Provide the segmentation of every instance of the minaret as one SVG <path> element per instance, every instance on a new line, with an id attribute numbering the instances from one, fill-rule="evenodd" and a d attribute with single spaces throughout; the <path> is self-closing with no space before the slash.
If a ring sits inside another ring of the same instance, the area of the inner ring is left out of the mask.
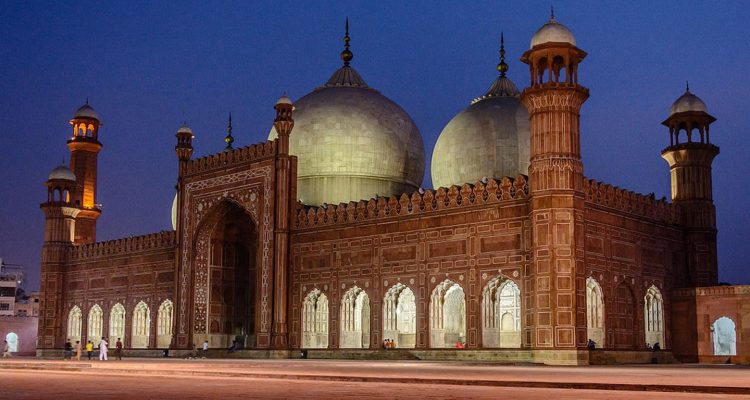
<path id="1" fill-rule="evenodd" d="M 291 219 L 296 215 L 293 209 L 296 198 L 296 157 L 289 155 L 289 137 L 294 126 L 293 113 L 294 107 L 292 101 L 284 94 L 274 106 L 276 113 L 274 127 L 278 135 L 276 165 L 276 191 L 274 244 L 275 248 L 274 295 L 274 320 L 271 345 L 274 349 L 288 349 L 287 305 L 288 289 L 288 267 L 290 260 L 290 228 Z"/>
<path id="2" fill-rule="evenodd" d="M 184 123 L 178 130 L 175 136 L 178 139 L 175 148 L 179 163 L 179 175 L 183 175 L 185 164 L 192 158 L 193 150 L 192 141 L 195 137 L 192 130 Z"/>
<path id="3" fill-rule="evenodd" d="M 96 242 L 96 222 L 101 214 L 101 210 L 96 198 L 97 174 L 97 158 L 102 145 L 98 140 L 98 134 L 101 123 L 95 110 L 87 103 L 81 106 L 70 121 L 73 128 L 73 135 L 67 142 L 71 155 L 70 165 L 77 179 L 76 189 L 72 193 L 72 202 L 80 211 L 77 217 L 74 241 L 77 244 Z"/>
<path id="4" fill-rule="evenodd" d="M 73 202 L 74 194 L 77 189 L 77 178 L 73 171 L 63 164 L 52 170 L 46 182 L 47 192 L 47 201 L 39 205 L 45 215 L 45 229 L 41 260 L 40 306 L 37 350 L 42 351 L 46 349 L 61 348 L 64 343 L 65 327 L 62 322 L 66 319 L 64 315 L 63 294 L 65 283 L 63 278 L 67 252 L 74 240 L 76 229 L 76 219 L 81 210 Z"/>
<path id="5" fill-rule="evenodd" d="M 521 93 L 521 101 L 529 111 L 531 136 L 529 177 L 530 195 L 530 217 L 532 232 L 532 263 L 526 275 L 526 320 L 524 345 L 536 349 L 575 349 L 586 345 L 586 327 L 584 273 L 584 213 L 583 170 L 580 151 L 579 114 L 582 105 L 589 95 L 589 90 L 578 83 L 578 66 L 587 54 L 577 47 L 573 34 L 564 26 L 556 21 L 553 14 L 549 21 L 534 34 L 529 50 L 520 59 L 530 67 L 530 86 Z"/>
<path id="6" fill-rule="evenodd" d="M 688 277 L 680 277 L 682 285 L 698 287 L 718 285 L 716 238 L 717 233 L 715 211 L 712 195 L 712 162 L 715 156 L 719 154 L 719 148 L 710 142 L 710 126 L 716 119 L 708 113 L 705 103 L 686 88 L 686 92 L 673 103 L 670 115 L 662 124 L 669 128 L 670 136 L 670 145 L 660 153 L 670 166 L 672 201 L 680 208 L 686 233 Z"/>

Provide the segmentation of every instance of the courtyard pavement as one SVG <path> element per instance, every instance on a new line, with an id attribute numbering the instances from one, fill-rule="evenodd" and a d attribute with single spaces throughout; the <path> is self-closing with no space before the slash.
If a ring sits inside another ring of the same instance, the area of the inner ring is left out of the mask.
<path id="1" fill-rule="evenodd" d="M 715 398 L 750 399 L 750 368 L 725 365 L 660 365 L 571 367 L 523 366 L 451 362 L 395 361 L 303 360 L 133 359 L 101 361 L 85 361 L 39 360 L 31 358 L 0 359 L 0 399 L 64 399 L 76 397 L 98 399 L 154 398 L 163 399 L 300 398 L 412 398 L 416 399 L 469 398 L 498 398 L 506 396 L 516 399 L 550 398 L 565 399 L 711 399 Z"/>

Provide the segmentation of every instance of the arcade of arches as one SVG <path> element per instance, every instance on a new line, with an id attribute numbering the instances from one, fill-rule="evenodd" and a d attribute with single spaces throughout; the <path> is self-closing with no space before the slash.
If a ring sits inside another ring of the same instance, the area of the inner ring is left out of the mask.
<path id="1" fill-rule="evenodd" d="M 144 349 L 156 346 L 160 348 L 168 348 L 172 340 L 172 332 L 174 320 L 172 302 L 167 299 L 160 303 L 156 316 L 157 320 L 156 326 L 152 326 L 151 319 L 151 309 L 145 301 L 139 301 L 132 310 L 132 315 L 130 335 L 128 333 L 125 307 L 119 302 L 110 308 L 107 319 L 105 319 L 105 310 L 98 304 L 94 304 L 88 312 L 86 336 L 83 336 L 83 313 L 78 305 L 73 306 L 68 313 L 66 336 L 73 344 L 77 341 L 84 343 L 90 340 L 96 347 L 105 336 L 112 345 L 118 338 L 122 340 L 127 348 Z M 157 330 L 157 340 L 155 344 L 151 342 L 152 328 Z M 108 332 L 103 324 L 104 320 L 108 321 Z"/>
<path id="2" fill-rule="evenodd" d="M 482 348 L 518 348 L 522 346 L 521 290 L 513 280 L 501 276 L 489 280 L 482 292 L 481 318 L 482 322 Z M 464 290 L 459 284 L 450 280 L 446 280 L 436 286 L 431 296 L 429 321 L 431 348 L 454 348 L 457 342 L 466 342 L 466 303 Z M 415 298 L 411 288 L 401 283 L 396 283 L 387 290 L 382 305 L 383 325 L 381 338 L 396 341 L 398 348 L 414 348 L 417 316 Z M 344 294 L 340 304 L 340 348 L 377 348 L 380 343 L 370 343 L 370 305 L 368 293 L 355 285 Z M 321 290 L 316 288 L 308 292 L 302 305 L 303 335 L 302 348 L 328 348 L 329 326 L 329 299 Z M 620 283 L 617 287 L 611 307 L 617 311 L 609 316 L 612 347 L 627 348 L 639 333 L 635 331 L 635 301 L 628 286 Z M 589 277 L 586 282 L 586 307 L 588 335 L 598 348 L 607 348 L 605 315 L 604 310 L 605 302 L 600 285 L 594 278 Z M 658 287 L 652 286 L 647 290 L 643 299 L 644 309 L 644 330 L 642 334 L 649 346 L 665 343 L 663 301 Z M 717 331 L 724 332 L 730 329 L 721 327 Z"/>

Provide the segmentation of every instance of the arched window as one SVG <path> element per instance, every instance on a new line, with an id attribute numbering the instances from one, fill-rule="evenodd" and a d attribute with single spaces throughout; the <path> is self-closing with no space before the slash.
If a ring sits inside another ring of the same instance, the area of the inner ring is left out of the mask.
<path id="1" fill-rule="evenodd" d="M 158 309 L 157 324 L 157 346 L 160 348 L 164 348 L 169 347 L 172 339 L 173 313 L 173 303 L 169 300 L 164 300 Z"/>
<path id="2" fill-rule="evenodd" d="M 313 289 L 306 297 L 303 304 L 303 310 L 302 314 L 303 324 L 303 348 L 328 348 L 328 301 L 326 296 L 319 289 Z"/>
<path id="3" fill-rule="evenodd" d="M 720 317 L 711 324 L 713 348 L 714 355 L 721 356 L 727 355 L 732 356 L 736 356 L 736 326 L 733 320 L 727 317 Z"/>
<path id="4" fill-rule="evenodd" d="M 455 347 L 458 341 L 465 342 L 466 338 L 466 323 L 465 300 L 464 292 L 460 285 L 450 280 L 445 280 L 434 289 L 431 297 L 430 310 L 430 329 L 431 347 L 436 348 L 448 348 Z"/>
<path id="5" fill-rule="evenodd" d="M 141 301 L 136 306 L 133 313 L 131 347 L 136 348 L 147 348 L 149 343 L 150 325 L 151 322 L 150 317 L 150 312 L 149 308 L 145 302 Z"/>
<path id="6" fill-rule="evenodd" d="M 520 291 L 516 283 L 511 280 L 500 277 L 496 277 L 488 282 L 483 291 L 482 302 L 483 340 L 483 347 L 490 348 L 502 347 L 517 348 L 521 346 L 521 324 Z"/>
<path id="7" fill-rule="evenodd" d="M 601 287 L 593 277 L 588 277 L 586 283 L 587 328 L 588 339 L 592 340 L 597 348 L 604 347 L 605 340 L 604 327 L 604 305 Z"/>
<path id="8" fill-rule="evenodd" d="M 74 306 L 69 313 L 68 320 L 68 324 L 67 339 L 70 339 L 73 345 L 76 341 L 80 341 L 82 333 L 82 314 L 81 310 L 78 306 Z"/>
<path id="9" fill-rule="evenodd" d="M 96 347 L 102 339 L 103 333 L 103 312 L 101 308 L 97 303 L 89 310 L 88 321 L 88 340 L 92 341 Z"/>
<path id="10" fill-rule="evenodd" d="M 658 288 L 652 285 L 647 291 L 645 298 L 644 311 L 644 321 L 645 327 L 646 343 L 652 346 L 657 343 L 663 348 L 665 347 L 664 330 L 664 323 L 663 302 L 661 294 Z"/>
<path id="11" fill-rule="evenodd" d="M 410 288 L 401 283 L 395 283 L 386 293 L 383 304 L 383 339 L 389 339 L 395 341 L 398 348 L 414 348 L 416 343 L 416 303 L 414 294 Z"/>
<path id="12" fill-rule="evenodd" d="M 343 348 L 370 348 L 370 309 L 369 298 L 366 292 L 357 286 L 353 286 L 342 296 L 341 309 L 340 347 Z"/>
<path id="13" fill-rule="evenodd" d="M 7 334 L 5 339 L 7 343 L 9 348 L 9 352 L 13 353 L 17 353 L 18 352 L 19 342 L 19 338 L 17 334 L 13 332 L 11 332 Z"/>
<path id="14" fill-rule="evenodd" d="M 125 317 L 126 311 L 122 304 L 118 303 L 114 306 L 113 306 L 110 312 L 110 320 L 109 324 L 110 332 L 110 341 L 116 341 L 118 338 L 124 340 L 125 338 Z"/>

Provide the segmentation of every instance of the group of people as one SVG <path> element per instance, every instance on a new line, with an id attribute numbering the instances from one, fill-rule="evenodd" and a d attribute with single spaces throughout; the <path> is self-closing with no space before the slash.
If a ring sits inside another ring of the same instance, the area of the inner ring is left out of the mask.
<path id="1" fill-rule="evenodd" d="M 94 352 L 94 344 L 90 339 L 85 345 L 85 347 L 81 345 L 80 341 L 76 341 L 74 346 L 69 339 L 67 339 L 64 348 L 64 359 L 71 360 L 74 355 L 77 361 L 80 361 L 84 347 L 87 354 L 88 360 L 91 360 Z M 108 356 L 109 344 L 104 336 L 99 343 L 99 361 L 108 361 Z M 122 359 L 123 351 L 123 344 L 120 337 L 118 338 L 115 346 L 115 355 L 119 361 Z"/>
<path id="2" fill-rule="evenodd" d="M 397 346 L 397 342 L 396 344 L 395 340 L 389 339 L 385 339 L 383 342 L 383 349 L 387 350 L 396 348 Z"/>

